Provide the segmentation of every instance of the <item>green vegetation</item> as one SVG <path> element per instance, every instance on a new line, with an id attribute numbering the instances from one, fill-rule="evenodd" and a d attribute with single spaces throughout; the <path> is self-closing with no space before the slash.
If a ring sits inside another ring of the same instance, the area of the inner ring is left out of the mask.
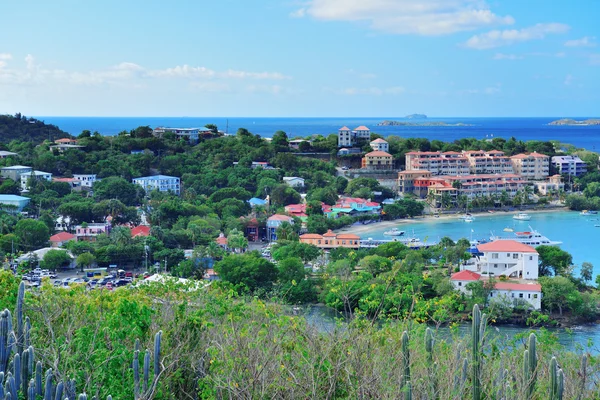
<path id="1" fill-rule="evenodd" d="M 13 116 L 9 115 L 0 115 L 0 142 L 7 143 L 15 139 L 25 141 L 30 141 L 34 143 L 38 143 L 47 140 L 54 140 L 62 138 L 69 137 L 67 133 L 61 130 L 57 126 L 46 124 L 42 121 L 17 113 Z"/>

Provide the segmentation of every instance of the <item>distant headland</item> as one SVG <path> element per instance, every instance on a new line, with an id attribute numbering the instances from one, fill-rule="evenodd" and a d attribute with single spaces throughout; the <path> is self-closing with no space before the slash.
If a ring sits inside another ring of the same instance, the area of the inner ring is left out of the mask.
<path id="1" fill-rule="evenodd" d="M 407 119 L 426 119 L 428 118 L 427 115 L 423 114 L 411 114 L 404 117 Z"/>
<path id="2" fill-rule="evenodd" d="M 564 118 L 566 119 L 561 119 L 550 122 L 548 125 L 572 126 L 585 126 L 600 125 L 600 119 L 591 119 L 583 120 L 579 121 L 571 119 L 568 119 Z"/>
<path id="3" fill-rule="evenodd" d="M 460 123 L 452 123 L 452 124 L 440 121 L 417 122 L 399 121 L 389 120 L 385 120 L 375 125 L 377 126 L 420 126 L 443 127 L 458 127 L 473 126 L 472 124 Z"/>

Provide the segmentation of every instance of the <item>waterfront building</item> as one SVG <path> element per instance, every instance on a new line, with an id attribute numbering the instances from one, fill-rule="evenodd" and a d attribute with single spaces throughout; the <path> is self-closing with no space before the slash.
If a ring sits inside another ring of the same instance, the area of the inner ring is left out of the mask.
<path id="1" fill-rule="evenodd" d="M 480 150 L 478 151 L 462 151 L 463 155 L 467 158 L 471 174 L 513 174 L 514 172 L 513 166 L 510 157 L 506 156 L 504 152 L 495 150 L 487 151 Z"/>
<path id="2" fill-rule="evenodd" d="M 169 176 L 163 175 L 155 175 L 151 176 L 136 178 L 133 179 L 133 183 L 142 186 L 147 193 L 148 193 L 154 190 L 157 190 L 161 192 L 171 192 L 179 196 L 181 187 L 180 182 L 180 178 L 176 177 Z"/>
<path id="3" fill-rule="evenodd" d="M 521 154 L 515 155 L 510 158 L 515 173 L 522 176 L 527 179 L 532 180 L 541 180 L 546 179 L 549 175 L 549 165 L 550 157 L 546 155 L 535 152 L 528 154 Z"/>
<path id="4" fill-rule="evenodd" d="M 413 194 L 424 199 L 427 196 L 429 184 L 429 180 L 432 176 L 431 172 L 424 170 L 407 170 L 398 173 L 397 186 L 399 194 Z"/>
<path id="5" fill-rule="evenodd" d="M 379 138 L 372 141 L 370 143 L 371 148 L 375 151 L 389 152 L 389 143 L 383 139 Z"/>
<path id="6" fill-rule="evenodd" d="M 365 169 L 374 170 L 393 170 L 393 159 L 392 155 L 386 152 L 382 151 L 373 151 L 366 154 L 362 159 L 361 168 Z"/>
<path id="7" fill-rule="evenodd" d="M 292 187 L 299 188 L 303 188 L 305 185 L 305 181 L 303 178 L 297 177 L 283 177 L 283 182 Z"/>
<path id="8" fill-rule="evenodd" d="M 20 182 L 20 176 L 25 173 L 29 173 L 33 170 L 32 167 L 25 166 L 19 165 L 4 167 L 0 169 L 0 174 L 5 178 L 11 179 L 16 182 Z"/>
<path id="9" fill-rule="evenodd" d="M 110 234 L 110 224 L 106 223 L 83 223 L 75 226 L 75 234 L 78 241 L 96 241 L 98 235 L 103 234 Z"/>
<path id="10" fill-rule="evenodd" d="M 371 132 L 369 128 L 365 126 L 360 126 L 354 129 L 355 130 L 350 130 L 346 125 L 338 130 L 338 147 L 350 147 L 355 144 L 359 140 L 369 140 Z"/>
<path id="11" fill-rule="evenodd" d="M 22 212 L 25 207 L 29 204 L 30 198 L 9 194 L 0 194 L 0 210 L 4 211 L 11 214 L 15 214 L 18 212 Z"/>
<path id="12" fill-rule="evenodd" d="M 50 173 L 36 170 L 20 174 L 21 191 L 25 191 L 29 190 L 30 186 L 30 182 L 33 180 L 41 181 L 43 180 L 48 181 L 52 181 L 52 174 Z"/>
<path id="13" fill-rule="evenodd" d="M 50 237 L 49 241 L 50 241 L 52 247 L 60 247 L 69 242 L 72 241 L 76 240 L 76 235 L 66 232 L 60 232 Z"/>
<path id="14" fill-rule="evenodd" d="M 565 185 L 562 180 L 562 176 L 557 174 L 550 177 L 544 181 L 537 181 L 533 183 L 538 190 L 539 194 L 543 195 L 554 194 L 564 190 Z"/>
<path id="15" fill-rule="evenodd" d="M 454 203 L 459 195 L 465 195 L 469 200 L 477 197 L 500 196 L 504 191 L 512 199 L 516 194 L 531 184 L 519 175 L 513 174 L 482 174 L 480 175 L 446 176 L 434 177 L 427 179 L 428 190 L 428 194 L 434 201 L 434 203 L 440 205 L 443 194 L 446 193 L 450 196 L 451 202 Z"/>
<path id="16" fill-rule="evenodd" d="M 470 172 L 470 166 L 469 161 L 466 156 L 461 153 L 452 151 L 444 152 L 423 152 L 414 151 L 406 153 L 405 157 L 406 170 L 414 170 L 429 171 L 433 176 L 444 175 L 468 175 Z"/>
<path id="17" fill-rule="evenodd" d="M 555 169 L 558 173 L 563 175 L 580 176 L 587 172 L 587 164 L 581 160 L 578 156 L 553 156 L 551 162 Z"/>
<path id="18" fill-rule="evenodd" d="M 336 217 L 341 213 L 348 215 L 373 214 L 381 214 L 381 206 L 379 203 L 360 198 L 345 197 L 341 197 L 336 203 L 335 205 L 331 206 L 331 212 L 326 215 Z"/>
<path id="19" fill-rule="evenodd" d="M 338 234 L 334 233 L 329 229 L 324 235 L 307 233 L 300 236 L 300 242 L 303 243 L 313 245 L 323 250 L 328 250 L 342 247 L 356 249 L 360 247 L 360 238 L 358 235 L 345 233 Z"/>
<path id="20" fill-rule="evenodd" d="M 483 255 L 472 259 L 473 263 L 467 263 L 464 268 L 484 275 L 497 277 L 504 276 L 511 278 L 529 280 L 534 280 L 538 278 L 539 264 L 538 266 L 539 255 L 535 248 L 513 240 L 497 240 L 493 242 L 477 245 L 477 251 Z"/>
<path id="21" fill-rule="evenodd" d="M 293 224 L 294 222 L 292 217 L 286 215 L 276 214 L 267 219 L 267 225 L 266 223 L 267 233 L 267 241 L 277 241 L 276 229 L 280 227 L 283 222 L 287 222 Z"/>

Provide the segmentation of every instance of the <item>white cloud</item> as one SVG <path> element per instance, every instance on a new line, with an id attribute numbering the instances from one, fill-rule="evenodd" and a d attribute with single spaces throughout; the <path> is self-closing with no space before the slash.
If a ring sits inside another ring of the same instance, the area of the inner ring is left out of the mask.
<path id="1" fill-rule="evenodd" d="M 377 75 L 373 73 L 368 73 L 359 72 L 353 69 L 349 69 L 345 71 L 345 72 L 353 76 L 358 77 L 362 79 L 373 79 L 377 78 Z"/>
<path id="2" fill-rule="evenodd" d="M 564 85 L 569 86 L 573 82 L 574 78 L 571 74 L 567 74 L 564 81 Z"/>
<path id="3" fill-rule="evenodd" d="M 469 89 L 461 90 L 457 92 L 460 95 L 476 95 L 480 94 L 487 95 L 493 95 L 497 94 L 501 92 L 501 85 L 502 84 L 498 83 L 496 85 L 483 88 L 484 89 Z"/>
<path id="4" fill-rule="evenodd" d="M 8 60 L 12 59 L 12 55 L 8 53 L 0 53 L 0 60 Z"/>
<path id="5" fill-rule="evenodd" d="M 363 88 L 359 88 L 353 87 L 338 89 L 324 88 L 324 91 L 331 92 L 340 95 L 346 95 L 350 96 L 359 95 L 371 95 L 375 96 L 390 95 L 398 95 L 406 92 L 406 88 L 399 86 L 395 86 L 382 88 L 372 86 L 374 87 Z"/>
<path id="6" fill-rule="evenodd" d="M 493 57 L 494 60 L 517 60 L 525 58 L 522 56 L 514 54 L 510 54 L 496 53 Z"/>
<path id="7" fill-rule="evenodd" d="M 520 42 L 543 39 L 549 34 L 558 34 L 565 33 L 571 28 L 567 25 L 559 23 L 541 23 L 533 26 L 521 29 L 503 30 L 496 30 L 473 36 L 465 44 L 466 47 L 481 50 L 505 46 Z"/>
<path id="8" fill-rule="evenodd" d="M 332 21 L 364 22 L 369 24 L 371 29 L 388 33 L 397 34 L 441 35 L 464 31 L 474 30 L 485 27 L 514 24 L 514 19 L 510 16 L 501 16 L 494 14 L 483 0 L 346 0 L 309 0 L 305 6 L 292 13 L 294 17 L 309 16 L 317 20 Z"/>
<path id="9" fill-rule="evenodd" d="M 589 56 L 589 61 L 591 66 L 592 65 L 596 66 L 600 65 L 600 54 L 593 54 Z"/>
<path id="10" fill-rule="evenodd" d="M 593 37 L 586 36 L 579 39 L 570 40 L 565 42 L 564 45 L 567 47 L 595 47 L 597 44 L 593 41 L 597 38 Z"/>
<path id="11" fill-rule="evenodd" d="M 150 77 L 169 77 L 192 78 L 225 78 L 246 79 L 269 80 L 278 80 L 289 79 L 289 77 L 277 72 L 253 72 L 234 70 L 230 69 L 226 71 L 220 72 L 204 67 L 195 67 L 184 64 L 186 65 L 168 68 L 160 70 L 153 70 L 147 71 L 146 75 Z"/>

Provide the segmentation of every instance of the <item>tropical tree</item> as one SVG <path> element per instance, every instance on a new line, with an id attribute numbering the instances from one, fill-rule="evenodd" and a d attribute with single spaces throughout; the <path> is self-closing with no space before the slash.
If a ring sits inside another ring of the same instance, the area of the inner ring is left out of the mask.
<path id="1" fill-rule="evenodd" d="M 87 268 L 88 268 L 92 266 L 95 262 L 96 261 L 94 255 L 88 252 L 84 252 L 84 253 L 78 255 L 76 259 L 76 263 L 77 265 L 81 270 L 82 273 L 86 267 Z"/>
<path id="2" fill-rule="evenodd" d="M 233 252 L 239 253 L 243 252 L 248 246 L 248 241 L 244 234 L 236 229 L 229 232 L 227 239 L 228 246 L 235 251 Z"/>

